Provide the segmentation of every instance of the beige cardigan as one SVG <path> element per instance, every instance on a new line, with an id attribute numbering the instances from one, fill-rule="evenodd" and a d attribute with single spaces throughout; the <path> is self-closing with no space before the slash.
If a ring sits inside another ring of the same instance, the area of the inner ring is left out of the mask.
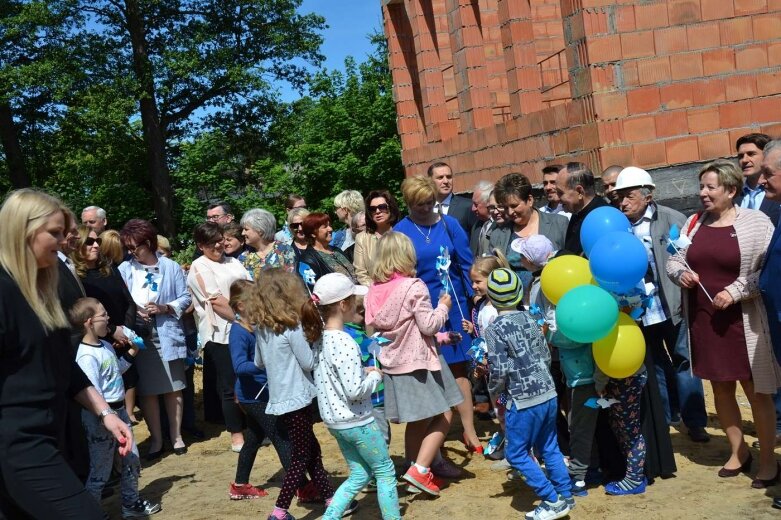
<path id="1" fill-rule="evenodd" d="M 734 226 L 737 236 L 741 259 L 738 279 L 725 288 L 735 302 L 741 304 L 743 315 L 743 325 L 755 392 L 765 394 L 774 394 L 781 385 L 781 368 L 776 361 L 770 341 L 766 312 L 759 292 L 758 281 L 765 257 L 774 229 L 773 225 L 767 216 L 760 211 L 736 207 L 737 212 Z M 667 274 L 673 282 L 680 286 L 680 276 L 688 270 L 685 265 L 686 250 L 682 250 L 670 257 L 666 265 Z M 681 233 L 693 239 L 700 226 L 705 214 L 704 212 L 690 232 L 686 233 L 695 215 L 688 218 Z M 688 324 L 688 299 L 685 293 L 682 298 L 683 314 Z"/>
<path id="2" fill-rule="evenodd" d="M 364 231 L 359 233 L 355 237 L 355 245 L 353 255 L 353 264 L 355 268 L 355 274 L 359 284 L 363 285 L 368 287 L 372 285 L 372 280 L 369 273 L 372 265 L 372 260 L 379 238 L 376 234 Z"/>

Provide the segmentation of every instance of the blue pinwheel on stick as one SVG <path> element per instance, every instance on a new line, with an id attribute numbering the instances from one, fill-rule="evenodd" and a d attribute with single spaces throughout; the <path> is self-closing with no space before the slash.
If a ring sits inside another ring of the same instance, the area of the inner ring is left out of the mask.
<path id="1" fill-rule="evenodd" d="M 453 290 L 453 285 L 450 273 L 451 260 L 448 247 L 440 246 L 440 255 L 436 258 L 435 266 L 439 276 L 440 281 L 443 287 L 442 292 L 445 293 L 452 293 L 453 300 L 455 301 L 462 320 L 466 319 L 460 305 L 460 303 L 457 296 Z"/>
<path id="2" fill-rule="evenodd" d="M 669 234 L 667 238 L 668 246 L 668 251 L 671 254 L 675 254 L 689 247 L 692 242 L 687 236 L 681 235 L 679 227 L 674 223 L 670 228 Z M 698 284 L 706 296 L 712 304 L 713 299 L 704 287 L 698 280 Z M 690 272 L 694 274 L 694 272 L 687 262 L 685 258 L 681 257 L 685 266 Z"/>

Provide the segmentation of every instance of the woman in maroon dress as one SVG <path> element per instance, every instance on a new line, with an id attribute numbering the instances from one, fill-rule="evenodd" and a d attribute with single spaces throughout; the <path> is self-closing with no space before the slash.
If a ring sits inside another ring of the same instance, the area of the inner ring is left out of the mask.
<path id="1" fill-rule="evenodd" d="M 689 247 L 670 258 L 667 265 L 668 276 L 685 290 L 683 306 L 690 328 L 691 357 L 694 374 L 711 381 L 718 418 L 731 445 L 731 456 L 719 472 L 719 477 L 733 477 L 751 469 L 752 456 L 743 438 L 741 416 L 735 394 L 738 380 L 749 400 L 761 447 L 758 471 L 751 487 L 763 488 L 778 482 L 781 470 L 774 457 L 775 425 L 775 410 L 771 396 L 781 384 L 781 370 L 775 360 L 769 341 L 767 319 L 758 288 L 758 278 L 773 231 L 773 225 L 762 212 L 735 206 L 732 200 L 743 183 L 742 175 L 730 161 L 719 160 L 705 166 L 700 173 L 700 199 L 704 210 L 688 219 L 683 231 L 693 242 Z"/>

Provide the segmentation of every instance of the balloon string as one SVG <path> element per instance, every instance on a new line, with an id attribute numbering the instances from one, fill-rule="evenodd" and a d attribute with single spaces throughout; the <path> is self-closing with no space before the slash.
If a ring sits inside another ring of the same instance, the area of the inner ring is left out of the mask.
<path id="1" fill-rule="evenodd" d="M 697 283 L 711 303 L 713 303 L 713 299 L 700 281 L 697 282 Z M 685 258 L 684 259 L 682 255 L 681 259 L 688 270 L 691 274 L 696 274 L 687 262 Z M 669 243 L 677 253 L 681 252 L 679 248 L 669 239 L 668 240 Z"/>

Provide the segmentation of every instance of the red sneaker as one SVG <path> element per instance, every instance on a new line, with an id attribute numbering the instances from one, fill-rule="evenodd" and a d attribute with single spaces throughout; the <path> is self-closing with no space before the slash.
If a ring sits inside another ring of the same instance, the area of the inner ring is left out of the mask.
<path id="1" fill-rule="evenodd" d="M 268 492 L 261 488 L 253 486 L 249 484 L 244 484 L 238 485 L 234 483 L 231 483 L 229 491 L 229 495 L 231 500 L 255 499 L 267 496 Z"/>
<path id="2" fill-rule="evenodd" d="M 310 481 L 296 491 L 296 496 L 298 504 L 317 503 L 324 503 L 324 499 L 320 495 L 318 488 L 313 481 Z"/>
<path id="3" fill-rule="evenodd" d="M 403 476 L 403 479 L 422 491 L 434 496 L 439 496 L 440 492 L 440 489 L 434 481 L 434 474 L 430 471 L 424 474 L 420 473 L 414 465 L 412 465 Z"/>

